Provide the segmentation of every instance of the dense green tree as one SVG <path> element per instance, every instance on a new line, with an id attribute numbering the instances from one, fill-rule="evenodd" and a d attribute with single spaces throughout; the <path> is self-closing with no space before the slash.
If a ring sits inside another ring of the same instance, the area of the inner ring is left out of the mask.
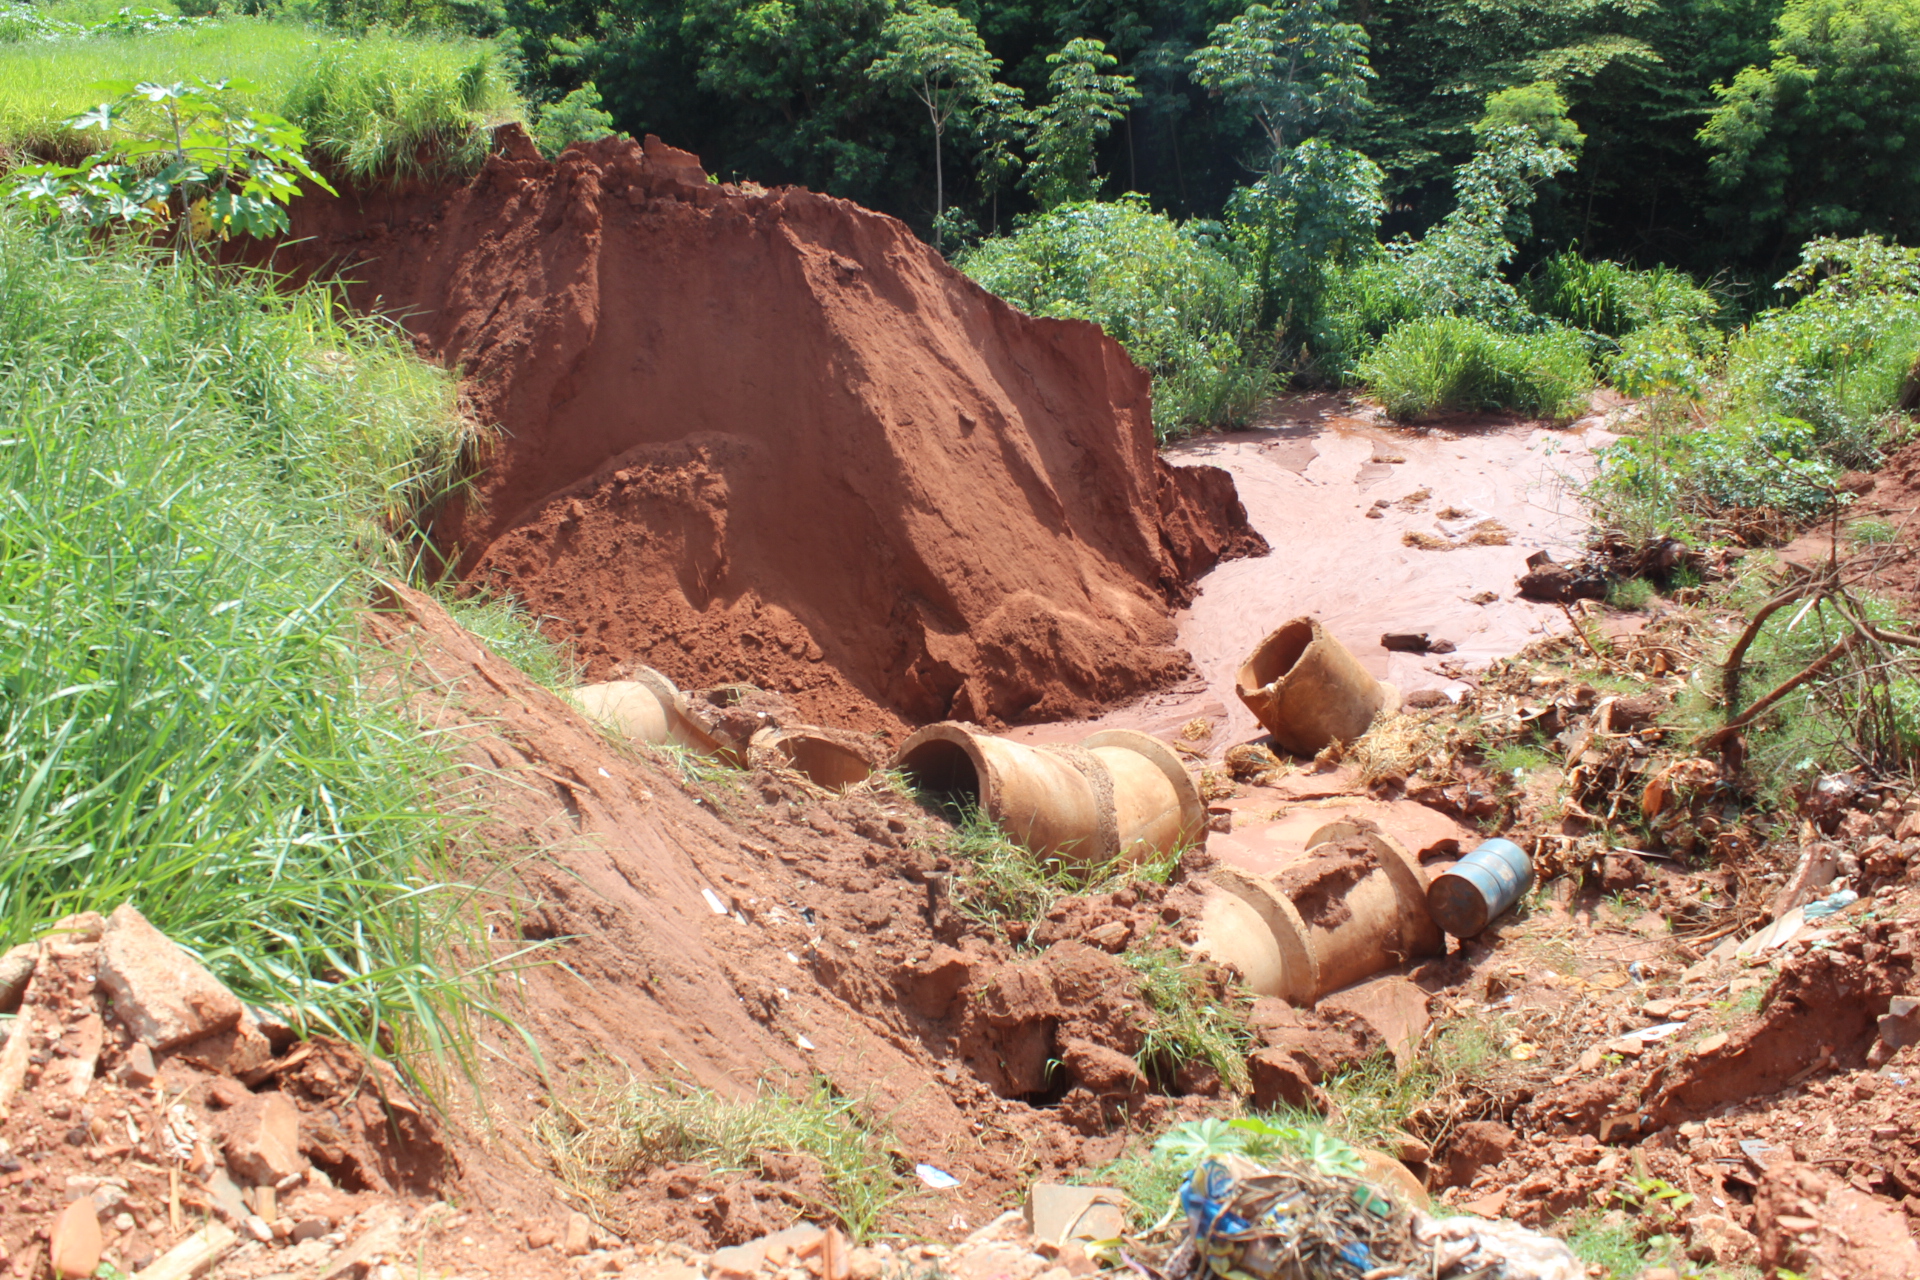
<path id="1" fill-rule="evenodd" d="M 1699 135 L 1712 152 L 1711 170 L 1727 198 L 1718 210 L 1737 246 L 1774 262 L 1810 236 L 1871 232 L 1905 239 L 1920 234 L 1920 0 L 1790 0 L 1778 20 L 1769 64 L 1748 67 L 1717 91 L 1721 102 Z"/>
<path id="2" fill-rule="evenodd" d="M 943 138 L 953 116 L 995 97 L 992 92 L 1000 62 L 989 54 L 973 24 L 955 10 L 920 0 L 908 0 L 907 6 L 889 16 L 882 28 L 883 53 L 868 67 L 868 76 L 910 94 L 925 106 L 932 126 L 935 179 L 934 225 L 939 227 L 945 210 Z"/>
<path id="3" fill-rule="evenodd" d="M 1212 41 L 1190 56 L 1198 82 L 1246 108 L 1264 131 L 1271 148 L 1271 164 L 1277 168 L 1295 142 L 1318 128 L 1346 123 L 1365 102 L 1367 81 L 1376 77 L 1367 57 L 1368 39 L 1363 26 L 1336 20 L 1337 0 L 1281 0 L 1276 8 L 1255 2 L 1240 16 L 1213 29 Z"/>
<path id="4" fill-rule="evenodd" d="M 1043 208 L 1093 198 L 1100 184 L 1096 161 L 1096 147 L 1139 94 L 1130 76 L 1110 74 L 1117 61 L 1100 40 L 1081 36 L 1047 59 L 1051 67 L 1048 102 L 1033 112 L 1032 159 L 1029 170 L 1031 184 Z"/>

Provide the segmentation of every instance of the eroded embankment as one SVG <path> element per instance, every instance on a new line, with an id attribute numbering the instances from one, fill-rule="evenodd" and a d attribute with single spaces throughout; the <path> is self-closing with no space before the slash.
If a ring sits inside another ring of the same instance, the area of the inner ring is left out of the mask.
<path id="1" fill-rule="evenodd" d="M 986 722 L 1070 716 L 1162 684 L 1190 669 L 1168 616 L 1195 578 L 1223 557 L 1263 550 L 1223 470 L 1168 466 L 1154 455 L 1146 375 L 1092 324 L 1030 319 L 973 286 L 895 220 L 805 190 L 749 191 L 709 183 L 694 157 L 661 145 L 605 140 L 548 163 L 510 126 L 480 176 L 457 192 L 359 194 L 299 201 L 280 265 L 344 274 L 356 305 L 397 315 L 435 356 L 462 368 L 477 416 L 505 429 L 470 492 L 441 511 L 434 532 L 468 581 L 520 595 L 552 635 L 575 645 L 593 678 L 642 661 L 691 686 L 743 680 L 787 693 L 805 715 L 843 727 L 879 730 L 949 716 Z"/>

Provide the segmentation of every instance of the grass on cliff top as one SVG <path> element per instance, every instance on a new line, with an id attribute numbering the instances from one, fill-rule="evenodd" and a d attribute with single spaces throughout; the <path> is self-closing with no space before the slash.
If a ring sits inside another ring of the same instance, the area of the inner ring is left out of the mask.
<path id="1" fill-rule="evenodd" d="M 375 34 L 352 39 L 283 21 L 233 17 L 186 29 L 0 44 L 0 148 L 70 160 L 100 145 L 99 133 L 77 134 L 62 122 L 112 96 L 98 87 L 109 80 L 175 82 L 196 77 L 247 82 L 253 87 L 241 96 L 248 106 L 280 113 L 307 131 L 308 156 L 353 179 L 402 178 L 426 172 L 460 174 L 473 171 L 484 158 L 489 127 L 525 116 L 525 109 L 491 47 L 479 41 Z"/>
<path id="2" fill-rule="evenodd" d="M 471 892 L 435 879 L 446 828 L 429 792 L 444 760 L 404 705 L 384 653 L 364 644 L 358 618 L 374 576 L 400 567 L 386 529 L 447 483 L 463 434 L 452 381 L 379 326 L 344 318 L 320 292 L 281 296 L 262 275 L 218 271 L 124 244 L 102 248 L 29 230 L 0 214 L 0 643 L 0 946 L 20 942 L 63 914 L 131 902 L 249 998 L 274 1004 L 309 1026 L 389 1049 L 460 1047 L 485 991 L 446 949 L 467 941 Z"/>

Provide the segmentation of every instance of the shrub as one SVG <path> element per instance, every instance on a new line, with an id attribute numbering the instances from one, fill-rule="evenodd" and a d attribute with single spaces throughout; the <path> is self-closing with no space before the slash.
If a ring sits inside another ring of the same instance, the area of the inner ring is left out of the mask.
<path id="1" fill-rule="evenodd" d="M 1614 338 L 1648 327 L 1704 325 L 1718 310 L 1718 300 L 1684 273 L 1663 267 L 1639 271 L 1610 261 L 1590 261 L 1569 250 L 1545 259 L 1528 277 L 1526 295 L 1534 312 L 1572 327 Z"/>
<path id="2" fill-rule="evenodd" d="M 1196 427 L 1226 426 L 1245 419 L 1264 386 L 1265 372 L 1248 340 L 1257 298 L 1222 252 L 1202 243 L 1198 233 L 1148 209 L 1143 199 L 1131 198 L 1112 203 L 1067 204 L 1023 221 L 1012 235 L 987 240 L 958 258 L 957 266 L 987 289 L 1033 315 L 1091 320 L 1097 323 L 1157 380 L 1153 420 L 1163 440 Z"/>
<path id="3" fill-rule="evenodd" d="M 1606 361 L 1607 375 L 1613 386 L 1625 395 L 1644 398 L 1670 397 L 1689 402 L 1706 396 L 1724 349 L 1724 338 L 1717 330 L 1678 322 L 1636 328 L 1620 338 L 1617 351 Z"/>
<path id="4" fill-rule="evenodd" d="M 0 461 L 0 747 L 0 945 L 18 942 L 65 913 L 133 902 L 248 997 L 277 1003 L 298 1020 L 370 1043 L 383 1030 L 445 1041 L 472 992 L 441 957 L 462 919 L 457 898 L 435 891 L 431 871 L 443 828 L 427 791 L 441 761 L 357 637 L 368 550 L 388 545 L 384 531 L 444 485 L 461 442 L 451 380 L 374 327 L 342 320 L 317 292 L 283 298 L 263 276 L 211 277 L 199 263 L 122 246 L 104 252 L 0 218 L 0 396 L 10 408 Z"/>
<path id="5" fill-rule="evenodd" d="M 1402 260 L 1379 252 L 1346 268 L 1330 270 L 1312 331 L 1311 344 L 1319 371 L 1333 381 L 1346 381 L 1354 376 L 1358 365 L 1393 327 L 1428 315 L 1428 298 Z"/>
<path id="6" fill-rule="evenodd" d="M 1543 417 L 1569 417 L 1579 412 L 1594 381 L 1581 339 L 1568 330 L 1554 329 L 1532 334 L 1503 333 L 1484 323 L 1463 317 L 1439 316 L 1403 324 L 1391 330 L 1358 370 L 1392 417 L 1406 420 L 1452 410 L 1508 409 Z"/>
<path id="7" fill-rule="evenodd" d="M 1813 426 L 1795 419 L 1771 419 L 1758 422 L 1725 422 L 1705 430 L 1675 430 L 1625 437 L 1604 451 L 1586 495 L 1600 521 L 1639 534 L 1682 531 L 1696 518 L 1712 518 L 1729 509 L 1763 509 L 1801 520 L 1827 508 L 1838 471 L 1822 455 Z"/>
<path id="8" fill-rule="evenodd" d="M 543 108 L 539 113 L 533 132 L 533 137 L 543 154 L 550 158 L 556 157 L 567 146 L 576 141 L 591 141 L 614 133 L 612 116 L 602 108 L 599 91 L 591 81 L 570 93 L 559 102 Z"/>

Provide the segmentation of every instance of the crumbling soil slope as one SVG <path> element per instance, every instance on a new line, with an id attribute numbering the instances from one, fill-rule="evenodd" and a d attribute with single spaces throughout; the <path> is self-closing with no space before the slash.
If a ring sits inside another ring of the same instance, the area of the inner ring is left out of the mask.
<path id="1" fill-rule="evenodd" d="M 434 535 L 473 584 L 520 595 L 553 637 L 573 643 L 594 678 L 639 660 L 690 686 L 741 680 L 786 693 L 806 716 L 841 727 L 886 731 L 947 716 L 987 723 L 1077 715 L 1186 673 L 1168 610 L 1189 598 L 1188 583 L 1222 557 L 1263 550 L 1224 471 L 1166 465 L 1154 454 L 1147 375 L 1091 323 L 1030 319 L 971 284 L 895 220 L 804 190 L 711 185 L 690 154 L 615 138 L 570 150 L 550 165 L 512 125 L 475 181 L 454 193 L 362 193 L 300 200 L 279 266 L 341 273 L 356 305 L 397 315 L 435 356 L 462 369 L 476 415 L 505 429 L 472 488 L 439 514 Z"/>

